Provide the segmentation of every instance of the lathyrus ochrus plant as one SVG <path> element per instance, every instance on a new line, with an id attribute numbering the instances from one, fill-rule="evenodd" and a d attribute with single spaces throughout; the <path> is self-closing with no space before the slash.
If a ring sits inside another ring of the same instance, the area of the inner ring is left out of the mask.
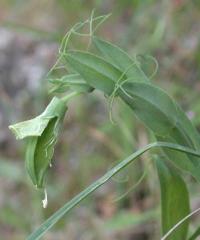
<path id="1" fill-rule="evenodd" d="M 159 178 L 161 193 L 162 229 L 162 240 L 166 239 L 175 240 L 184 240 L 188 239 L 189 218 L 192 214 L 190 214 L 189 197 L 187 187 L 177 168 L 181 170 L 186 171 L 200 182 L 200 152 L 198 151 L 200 146 L 200 139 L 199 134 L 185 114 L 176 102 L 164 91 L 152 83 L 150 78 L 144 73 L 142 64 L 137 57 L 133 58 L 121 49 L 111 43 L 99 38 L 94 35 L 98 27 L 109 16 L 94 17 L 92 12 L 91 18 L 81 23 L 76 24 L 64 37 L 60 48 L 58 61 L 52 70 L 55 70 L 60 61 L 68 69 L 68 73 L 58 78 L 51 78 L 50 81 L 53 85 L 51 92 L 55 94 L 67 94 L 62 99 L 54 97 L 44 112 L 36 118 L 10 126 L 18 139 L 22 139 L 26 138 L 28 141 L 26 159 L 27 170 L 34 184 L 40 187 L 44 188 L 44 178 L 52 157 L 54 146 L 58 137 L 58 131 L 62 122 L 65 113 L 67 109 L 66 102 L 70 97 L 80 93 L 80 92 L 89 93 L 96 89 L 100 91 L 109 98 L 111 110 L 115 98 L 121 98 L 132 110 L 135 114 L 154 135 L 158 141 L 150 144 L 132 154 L 109 171 L 102 177 L 88 187 L 68 202 L 48 219 L 34 232 L 26 239 L 31 240 L 40 239 L 48 229 L 52 227 L 60 218 L 99 187 L 132 162 L 145 152 L 153 148 L 161 148 L 166 158 L 156 158 L 156 165 Z M 85 37 L 89 37 L 89 45 L 86 51 L 82 51 L 70 49 L 68 44 L 73 36 Z M 88 24 L 89 26 L 89 34 L 80 31 Z M 96 48 L 95 54 L 89 51 L 91 43 Z"/>

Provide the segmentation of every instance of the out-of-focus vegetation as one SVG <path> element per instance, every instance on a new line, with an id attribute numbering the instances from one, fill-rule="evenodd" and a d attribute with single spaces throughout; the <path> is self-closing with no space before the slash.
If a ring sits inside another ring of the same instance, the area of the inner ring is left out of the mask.
<path id="1" fill-rule="evenodd" d="M 50 97 L 46 94 L 48 85 L 45 78 L 48 71 L 55 61 L 59 43 L 66 31 L 76 22 L 88 18 L 93 8 L 100 14 L 112 13 L 110 19 L 101 27 L 100 32 L 103 37 L 113 41 L 125 49 L 133 56 L 137 54 L 154 56 L 160 65 L 155 78 L 156 83 L 166 89 L 182 106 L 198 129 L 200 125 L 200 105 L 199 100 L 200 82 L 200 6 L 199 1 L 174 0 L 166 1 L 145 0 L 105 1 L 61 0 L 7 1 L 1 0 L 0 17 L 0 130 L 0 239 L 23 239 L 45 219 L 64 203 L 112 166 L 120 159 L 131 153 L 151 140 L 152 136 L 138 121 L 124 103 L 116 102 L 114 106 L 114 118 L 116 126 L 109 121 L 108 104 L 98 92 L 92 97 L 80 97 L 79 101 L 71 103 L 70 111 L 65 122 L 65 129 L 57 146 L 52 169 L 49 175 L 47 190 L 49 197 L 49 204 L 47 209 L 43 210 L 41 202 L 43 195 L 34 189 L 26 176 L 23 163 L 24 153 L 24 145 L 17 145 L 7 128 L 9 124 L 22 119 L 26 119 L 41 112 Z M 159 192 L 158 179 L 153 170 L 154 166 L 148 162 L 150 155 L 144 155 L 139 162 L 132 165 L 117 176 L 108 184 L 104 186 L 82 205 L 61 221 L 46 235 L 44 239 L 69 239 L 73 240 L 86 239 L 159 239 Z M 196 208 L 200 203 L 195 182 L 186 175 L 192 197 L 192 208 Z M 146 172 L 145 177 L 137 187 L 129 191 L 138 180 Z M 190 232 L 196 224 L 195 218 Z"/>

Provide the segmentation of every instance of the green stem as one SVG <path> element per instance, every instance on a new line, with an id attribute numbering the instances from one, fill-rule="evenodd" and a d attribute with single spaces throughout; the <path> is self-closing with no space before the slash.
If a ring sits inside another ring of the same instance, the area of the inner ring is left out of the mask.
<path id="1" fill-rule="evenodd" d="M 65 104 L 66 103 L 73 97 L 81 94 L 81 92 L 77 92 L 75 91 L 73 92 L 72 92 L 69 94 L 63 97 L 62 100 Z"/>
<path id="2" fill-rule="evenodd" d="M 104 175 L 93 183 L 80 193 L 73 198 L 57 211 L 48 219 L 35 231 L 26 239 L 29 240 L 37 240 L 41 238 L 45 233 L 49 229 L 55 224 L 67 213 L 97 189 L 104 184 L 115 175 L 135 160 L 141 155 L 147 151 L 153 148 L 157 148 L 160 147 L 169 149 L 193 155 L 194 156 L 200 157 L 200 152 L 198 152 L 194 150 L 184 146 L 176 144 L 165 142 L 154 142 L 146 146 L 135 152 L 125 159 L 123 160 L 113 168 L 110 170 Z"/>

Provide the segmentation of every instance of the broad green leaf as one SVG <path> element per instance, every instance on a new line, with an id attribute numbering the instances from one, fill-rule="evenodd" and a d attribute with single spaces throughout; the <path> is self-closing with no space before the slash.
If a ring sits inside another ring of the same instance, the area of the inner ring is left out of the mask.
<path id="1" fill-rule="evenodd" d="M 177 111 L 176 106 L 170 97 L 163 91 L 147 83 L 131 82 L 127 82 L 122 85 L 122 87 L 128 94 L 126 95 L 123 91 L 119 91 L 122 98 L 132 107 L 134 111 L 145 124 L 158 135 L 168 135 L 169 131 L 176 125 L 177 119 Z M 84 52 L 70 52 L 66 57 L 67 62 L 83 77 L 86 82 L 95 88 L 101 90 L 105 93 L 112 93 L 114 89 L 116 81 L 122 76 L 123 72 L 120 72 L 116 67 L 104 60 L 94 55 Z M 129 93 L 132 97 L 131 99 L 128 95 Z"/>
<path id="2" fill-rule="evenodd" d="M 65 57 L 66 60 L 76 72 L 78 72 L 87 83 L 91 86 L 97 89 L 102 91 L 106 94 L 110 95 L 113 91 L 115 84 L 116 81 L 122 76 L 122 72 L 117 68 L 108 62 L 101 58 L 95 55 L 91 54 L 87 52 L 75 51 L 70 51 Z"/>
<path id="3" fill-rule="evenodd" d="M 100 39 L 94 36 L 93 41 L 95 45 L 100 51 L 107 60 L 121 69 L 122 72 L 127 70 L 127 68 L 133 61 L 128 54 L 118 47 L 111 43 L 101 39 Z M 196 148 L 200 147 L 200 137 L 196 130 L 192 125 L 191 121 L 187 118 L 183 111 L 182 111 L 178 105 L 176 105 L 177 111 L 177 118 L 182 120 L 177 124 L 181 125 L 178 127 L 181 128 L 181 131 L 184 136 L 185 134 L 185 137 L 190 136 L 191 140 L 193 144 Z M 135 72 L 138 68 L 134 65 L 127 73 L 128 78 L 130 79 L 129 81 L 134 77 L 135 79 Z M 143 72 L 139 69 L 141 72 L 137 75 L 136 73 L 136 79 L 138 75 L 138 80 L 144 81 L 144 79 L 147 83 L 149 80 Z"/>
<path id="4" fill-rule="evenodd" d="M 126 74 L 127 78 L 131 78 L 133 80 L 138 81 L 149 82 L 149 80 L 142 70 L 140 66 L 138 61 L 137 64 L 134 64 L 135 61 L 125 52 L 117 46 L 109 42 L 99 38 L 95 37 L 92 38 L 93 42 L 97 49 L 102 53 L 106 60 L 121 70 L 121 72 L 125 72 L 126 70 Z"/>
<path id="5" fill-rule="evenodd" d="M 124 83 L 124 90 L 131 96 L 129 97 L 122 92 L 119 93 L 122 98 L 133 110 L 139 119 L 143 121 L 143 123 L 153 131 L 156 137 L 160 141 L 168 141 L 180 144 L 196 149 L 194 144 L 192 142 L 190 135 L 186 135 L 186 133 L 182 126 L 186 125 L 179 116 L 184 114 L 174 101 L 161 89 L 152 85 L 143 83 L 136 82 Z M 200 181 L 200 177 L 199 173 L 200 169 L 200 164 L 199 159 L 184 154 L 171 152 L 170 150 L 165 150 L 169 160 L 176 164 L 179 168 L 190 172 L 194 177 Z M 187 122 L 188 129 L 194 130 L 192 126 Z"/>
<path id="6" fill-rule="evenodd" d="M 120 97 L 132 108 L 134 112 L 145 124 L 148 127 L 157 135 L 165 136 L 169 134 L 171 130 L 175 127 L 177 120 L 178 122 L 177 115 L 177 111 L 176 106 L 172 100 L 164 91 L 159 88 L 152 85 L 141 82 L 128 82 L 123 85 L 124 91 L 119 92 Z"/>
<path id="7" fill-rule="evenodd" d="M 121 71 L 117 71 L 117 67 L 119 70 L 120 63 L 122 64 L 127 61 L 132 61 L 130 60 L 124 60 L 128 58 L 128 55 L 121 50 L 107 42 L 94 38 L 95 43 L 97 42 L 101 45 L 102 51 L 108 51 L 108 55 L 114 60 L 110 61 L 113 63 L 117 61 L 115 66 L 109 63 L 103 59 L 89 53 L 85 52 L 70 52 L 66 57 L 67 62 L 69 62 L 72 66 L 84 79 L 87 83 L 91 83 L 93 87 L 103 91 L 105 93 L 112 92 L 109 87 L 113 87 L 112 81 L 116 83 L 125 70 L 125 68 L 121 66 Z M 199 135 L 196 130 L 192 125 L 192 124 L 177 104 L 168 96 L 164 98 L 168 98 L 171 103 L 170 106 L 173 105 L 172 112 L 173 114 L 176 107 L 176 116 L 175 116 L 178 120 L 176 124 L 181 131 L 181 134 L 186 136 L 188 142 L 192 143 L 196 147 L 200 147 L 200 139 Z M 119 57 L 114 57 L 115 55 L 110 54 L 114 52 L 120 55 L 123 61 L 118 62 Z M 126 81 L 131 82 L 131 76 L 125 76 Z M 163 102 L 162 97 L 161 99 L 155 98 L 159 102 Z M 102 75 L 99 78 L 99 72 Z M 90 72 L 90 71 L 92 71 L 92 78 Z M 162 110 L 165 111 L 165 108 Z"/>
<path id="8" fill-rule="evenodd" d="M 26 121 L 13 125 L 9 127 L 15 134 L 17 139 L 22 139 L 27 138 L 26 161 L 26 168 L 34 185 L 41 189 L 44 185 L 44 179 L 48 168 L 51 163 L 51 160 L 53 155 L 54 147 L 57 141 L 59 130 L 63 120 L 65 113 L 67 109 L 66 104 L 61 100 L 56 97 L 54 97 L 45 110 L 42 114 L 35 118 L 31 120 Z"/>
<path id="9" fill-rule="evenodd" d="M 86 198 L 93 193 L 93 192 L 104 184 L 115 175 L 127 166 L 134 161 L 140 156 L 147 151 L 154 148 L 159 148 L 159 147 L 172 149 L 176 151 L 179 151 L 194 155 L 195 156 L 200 157 L 200 152 L 195 151 L 186 147 L 175 144 L 163 142 L 156 142 L 150 144 L 135 152 L 125 159 L 121 161 L 113 168 L 100 178 L 94 182 L 84 190 L 77 195 L 58 210 L 37 229 L 26 239 L 29 240 L 36 240 L 41 239 L 42 236 L 52 227 L 66 214 Z"/>
<path id="10" fill-rule="evenodd" d="M 61 78 L 55 79 L 50 79 L 49 82 L 54 85 L 54 86 L 51 91 L 53 93 L 63 93 L 70 89 L 75 91 L 82 92 L 90 92 L 94 89 L 88 85 L 79 74 L 68 74 L 70 75 L 65 75 Z"/>
<path id="11" fill-rule="evenodd" d="M 119 87 L 118 92 L 119 96 L 129 105 L 140 120 L 149 128 L 153 131 L 158 140 L 169 141 L 180 144 L 196 149 L 199 145 L 198 138 L 198 134 L 195 129 L 177 104 L 161 89 L 151 84 L 143 82 L 133 81 L 125 75 L 123 79 L 124 83 Z M 80 74 L 87 83 L 97 89 L 102 91 L 106 94 L 111 94 L 114 90 L 117 81 L 124 74 L 118 68 L 101 58 L 86 52 L 81 52 L 71 51 L 66 57 L 67 62 Z M 179 167 L 187 171 L 200 181 L 200 177 L 199 173 L 200 167 L 200 163 L 198 159 L 190 157 L 189 158 L 183 154 L 176 154 L 176 158 L 172 158 L 171 152 L 167 150 L 166 152 L 170 160 L 174 162 Z"/>
<path id="12" fill-rule="evenodd" d="M 69 62 L 72 66 L 83 78 L 86 82 L 95 88 L 101 90 L 105 93 L 109 93 L 112 92 L 114 87 L 112 82 L 116 83 L 118 79 L 122 76 L 124 69 L 120 71 L 114 66 L 103 59 L 89 53 L 85 52 L 75 52 L 71 51 L 66 57 L 67 62 Z M 200 147 L 200 137 L 196 130 L 190 121 L 185 114 L 181 109 L 165 92 L 160 89 L 163 93 L 160 99 L 160 96 L 155 96 L 157 103 L 157 105 L 165 103 L 165 106 L 160 107 L 163 112 L 166 112 L 166 115 L 176 115 L 173 117 L 177 119 L 176 123 L 179 133 L 175 132 L 174 136 L 180 139 L 180 136 L 184 136 L 186 140 L 188 146 Z M 126 86 L 131 88 L 131 92 L 135 90 L 131 86 L 131 80 L 130 76 L 123 76 L 126 81 L 122 87 Z M 161 131 L 161 133 L 158 132 L 163 130 L 159 126 L 158 131 L 151 128 L 157 135 L 163 135 Z M 156 91 L 152 92 L 151 90 L 148 95 L 152 94 L 151 98 L 153 99 Z M 114 46 L 109 47 L 112 49 L 114 48 L 113 52 L 117 51 Z M 109 45 L 109 43 L 103 42 L 103 45 Z M 144 85 L 149 88 L 150 90 L 151 86 Z M 129 58 L 126 54 L 124 58 Z M 144 89 L 139 89 L 141 93 Z M 134 100 L 132 104 L 134 110 Z M 99 78 L 99 72 L 102 75 Z M 91 77 L 90 71 L 92 71 L 92 75 Z M 128 88 L 125 90 L 130 92 Z M 152 86 L 152 89 L 157 87 Z M 167 106 L 170 101 L 169 107 Z M 142 95 L 145 95 L 147 91 Z M 170 109 L 172 105 L 172 111 Z M 113 60 L 113 62 L 116 61 L 118 60 Z M 158 122 L 157 120 L 153 122 Z M 102 43 L 102 40 L 99 42 Z M 73 59 L 73 61 L 70 60 Z"/>
<path id="13" fill-rule="evenodd" d="M 164 235 L 176 224 L 186 216 L 190 213 L 189 200 L 189 196 L 186 184 L 179 174 L 174 169 L 167 166 L 162 159 L 157 159 L 156 162 L 160 184 L 161 196 L 161 203 L 162 225 L 162 234 Z M 176 229 L 168 238 L 168 240 L 186 240 L 189 225 L 189 221 L 186 221 Z"/>

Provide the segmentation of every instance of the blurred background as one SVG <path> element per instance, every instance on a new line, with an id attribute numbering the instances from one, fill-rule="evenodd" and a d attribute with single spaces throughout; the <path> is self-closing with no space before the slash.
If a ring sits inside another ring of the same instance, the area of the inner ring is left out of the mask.
<path id="1" fill-rule="evenodd" d="M 87 96 L 81 96 L 72 101 L 66 117 L 61 137 L 57 145 L 52 168 L 49 173 L 47 189 L 49 203 L 47 209 L 42 208 L 43 193 L 36 191 L 25 172 L 24 163 L 24 143 L 16 141 L 8 129 L 8 125 L 13 123 L 31 118 L 41 113 L 51 98 L 46 75 L 56 60 L 60 42 L 65 33 L 77 22 L 87 19 L 91 13 L 92 9 L 96 8 L 96 14 L 106 14 L 111 12 L 112 16 L 101 26 L 98 35 L 113 42 L 128 51 L 130 55 L 139 54 L 146 54 L 154 56 L 159 64 L 159 68 L 153 81 L 164 89 L 178 101 L 196 127 L 200 129 L 200 103 L 199 99 L 200 81 L 200 0 L 194 0 L 106 0 L 0 0 L 0 240 L 19 240 L 23 239 L 60 207 L 66 202 L 113 166 L 121 159 L 127 156 L 137 149 L 151 141 L 151 134 L 145 128 L 122 102 L 116 101 L 114 105 L 113 114 L 115 124 L 110 123 L 108 102 L 101 93 L 96 92 Z M 138 161 L 130 166 L 97 191 L 57 224 L 45 235 L 44 240 L 109 240 L 113 239 L 118 240 L 144 240 L 159 239 L 160 235 L 159 185 L 156 172 L 150 154 L 146 154 Z M 185 174 L 191 195 L 191 206 L 193 210 L 200 206 L 198 187 L 189 176 Z M 196 225 L 195 217 L 191 226 L 191 232 Z"/>

